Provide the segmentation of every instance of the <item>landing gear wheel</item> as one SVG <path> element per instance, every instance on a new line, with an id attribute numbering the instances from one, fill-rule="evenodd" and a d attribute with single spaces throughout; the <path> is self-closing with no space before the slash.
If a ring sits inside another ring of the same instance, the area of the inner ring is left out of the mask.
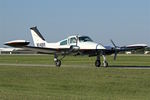
<path id="1" fill-rule="evenodd" d="M 59 67 L 61 66 L 61 62 L 62 61 L 58 60 L 56 61 L 55 62 L 56 66 Z"/>
<path id="2" fill-rule="evenodd" d="M 96 60 L 95 62 L 95 66 L 98 67 L 100 67 L 101 63 L 100 60 Z"/>
<path id="3" fill-rule="evenodd" d="M 106 61 L 103 62 L 104 66 L 104 67 L 108 67 L 108 62 Z"/>

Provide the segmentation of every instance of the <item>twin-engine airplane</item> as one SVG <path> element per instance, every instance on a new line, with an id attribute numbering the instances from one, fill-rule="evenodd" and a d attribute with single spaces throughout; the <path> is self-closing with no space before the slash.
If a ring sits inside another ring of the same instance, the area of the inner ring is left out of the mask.
<path id="1" fill-rule="evenodd" d="M 106 61 L 106 57 L 104 56 L 114 54 L 114 60 L 116 59 L 117 55 L 120 51 L 128 51 L 140 49 L 143 49 L 148 46 L 145 44 L 137 44 L 120 47 L 116 46 L 112 40 L 111 41 L 114 47 L 108 46 L 103 46 L 103 45 L 99 43 L 95 43 L 90 37 L 86 36 L 74 35 L 76 36 L 70 36 L 67 38 L 58 42 L 54 43 L 47 43 L 37 28 L 38 27 L 32 27 L 30 28 L 34 44 L 34 46 L 31 46 L 27 45 L 31 42 L 23 40 L 18 40 L 7 42 L 4 44 L 6 45 L 14 47 L 21 48 L 34 51 L 41 53 L 52 54 L 54 55 L 54 61 L 56 65 L 56 66 L 60 67 L 61 65 L 61 61 L 65 56 L 70 54 L 77 55 L 88 55 L 89 57 L 96 56 L 95 66 L 98 67 L 102 66 L 101 65 L 100 55 L 101 56 L 103 57 L 103 66 L 106 67 L 108 66 L 108 62 Z M 61 55 L 62 55 L 62 58 L 59 59 L 58 56 Z"/>

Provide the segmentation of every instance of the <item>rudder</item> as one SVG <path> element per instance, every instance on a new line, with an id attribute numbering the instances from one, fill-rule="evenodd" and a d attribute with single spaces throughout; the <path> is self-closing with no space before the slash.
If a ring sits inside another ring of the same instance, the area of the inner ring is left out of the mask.
<path id="1" fill-rule="evenodd" d="M 37 28 L 38 27 L 32 27 L 30 28 L 32 37 L 33 38 L 34 46 L 39 47 L 45 47 L 46 43 L 45 39 L 44 38 L 41 34 Z"/>

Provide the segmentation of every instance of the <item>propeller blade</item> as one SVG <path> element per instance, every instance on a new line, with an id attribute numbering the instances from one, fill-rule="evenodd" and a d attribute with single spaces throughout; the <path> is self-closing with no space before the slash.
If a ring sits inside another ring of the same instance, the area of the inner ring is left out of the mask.
<path id="1" fill-rule="evenodd" d="M 115 61 L 117 57 L 117 52 L 115 50 L 114 59 Z"/>
<path id="2" fill-rule="evenodd" d="M 117 47 L 113 41 L 114 40 L 110 40 L 114 47 L 117 48 Z"/>
<path id="3" fill-rule="evenodd" d="M 114 40 L 110 40 L 114 47 L 115 52 L 114 53 L 114 60 L 116 60 L 118 52 L 118 49 L 121 47 L 116 46 L 114 42 L 112 41 Z"/>

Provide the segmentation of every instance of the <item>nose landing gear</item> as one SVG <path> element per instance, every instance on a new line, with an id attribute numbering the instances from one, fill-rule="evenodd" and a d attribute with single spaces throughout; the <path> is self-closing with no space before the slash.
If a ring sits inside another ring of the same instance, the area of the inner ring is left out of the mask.
<path id="1" fill-rule="evenodd" d="M 100 55 L 97 55 L 97 60 L 96 58 L 95 65 L 96 67 L 100 67 L 101 66 Z"/>
<path id="2" fill-rule="evenodd" d="M 95 65 L 96 67 L 100 67 L 101 66 L 100 55 L 97 55 L 97 60 L 96 58 Z M 104 67 L 108 67 L 108 61 L 107 63 L 105 55 L 102 55 L 103 59 L 103 65 Z"/>

